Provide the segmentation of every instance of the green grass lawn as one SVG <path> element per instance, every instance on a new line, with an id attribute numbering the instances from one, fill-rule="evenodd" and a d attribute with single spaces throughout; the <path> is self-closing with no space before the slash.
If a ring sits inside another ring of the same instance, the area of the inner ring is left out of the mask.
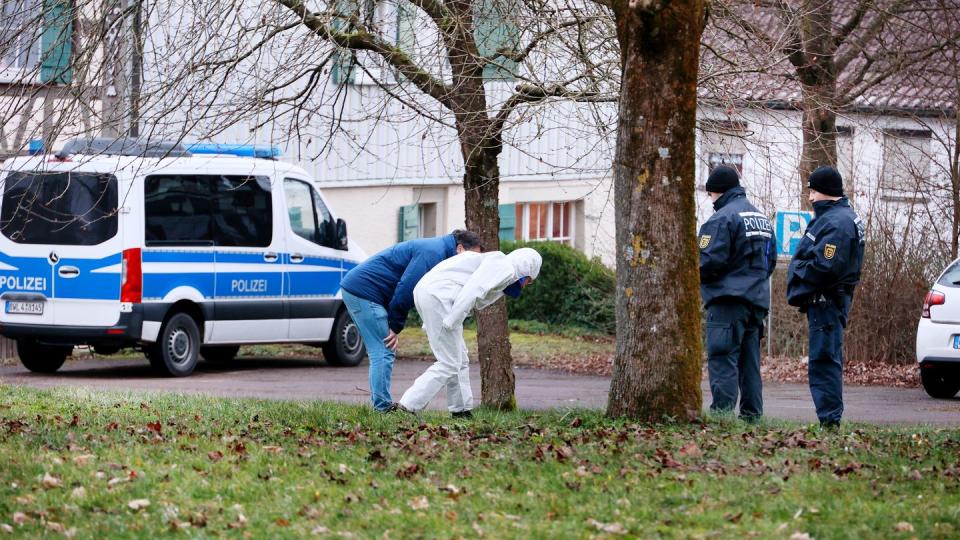
<path id="1" fill-rule="evenodd" d="M 443 413 L 426 414 L 422 424 L 410 416 L 376 414 L 364 407 L 318 402 L 275 402 L 161 395 L 92 393 L 80 390 L 37 391 L 0 385 L 0 529 L 24 535 L 58 537 L 63 533 L 81 538 L 153 538 L 168 535 L 279 538 L 319 535 L 362 538 L 580 538 L 597 537 L 740 538 L 751 535 L 767 538 L 946 538 L 960 535 L 960 430 L 896 429 L 855 426 L 833 433 L 781 422 L 751 426 L 724 417 L 693 425 L 650 426 L 607 420 L 594 411 L 479 413 L 473 421 L 453 421 Z"/>

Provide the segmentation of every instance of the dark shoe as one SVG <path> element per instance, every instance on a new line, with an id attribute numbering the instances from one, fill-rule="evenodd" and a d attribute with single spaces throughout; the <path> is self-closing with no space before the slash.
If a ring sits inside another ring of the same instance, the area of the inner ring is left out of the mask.
<path id="1" fill-rule="evenodd" d="M 391 412 L 405 413 L 413 416 L 419 418 L 418 412 L 407 408 L 398 402 L 395 402 L 390 405 L 389 410 Z"/>
<path id="2" fill-rule="evenodd" d="M 451 414 L 453 418 L 460 418 L 471 419 L 473 418 L 471 410 L 460 411 L 452 412 Z"/>
<path id="3" fill-rule="evenodd" d="M 838 431 L 840 428 L 840 421 L 821 421 L 820 424 L 821 429 L 828 431 Z"/>
<path id="4" fill-rule="evenodd" d="M 376 409 L 378 413 L 379 412 L 385 414 L 389 414 L 398 411 L 398 404 L 394 402 L 389 405 L 384 409 Z"/>

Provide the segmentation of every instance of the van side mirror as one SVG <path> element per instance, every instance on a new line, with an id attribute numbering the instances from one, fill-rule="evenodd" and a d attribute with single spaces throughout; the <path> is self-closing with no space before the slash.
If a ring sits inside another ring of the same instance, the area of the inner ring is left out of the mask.
<path id="1" fill-rule="evenodd" d="M 336 230 L 335 243 L 336 249 L 347 251 L 348 249 L 347 227 L 346 222 L 342 219 L 337 219 L 335 229 Z"/>

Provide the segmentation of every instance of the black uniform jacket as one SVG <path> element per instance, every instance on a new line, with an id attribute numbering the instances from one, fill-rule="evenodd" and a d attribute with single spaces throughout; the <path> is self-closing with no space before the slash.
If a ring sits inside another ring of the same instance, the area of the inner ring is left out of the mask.
<path id="1" fill-rule="evenodd" d="M 863 223 L 851 207 L 847 197 L 834 201 L 819 201 L 813 204 L 815 217 L 809 224 L 788 269 L 787 296 L 790 305 L 802 307 L 819 294 L 832 298 L 841 294 L 852 295 L 854 288 L 859 283 L 865 243 Z"/>
<path id="2" fill-rule="evenodd" d="M 701 294 L 705 307 L 720 299 L 729 299 L 745 302 L 765 310 L 769 310 L 770 294 L 768 279 L 776 264 L 775 236 L 769 219 L 748 201 L 743 187 L 736 187 L 727 191 L 714 203 L 715 213 L 702 226 L 699 234 Z"/>

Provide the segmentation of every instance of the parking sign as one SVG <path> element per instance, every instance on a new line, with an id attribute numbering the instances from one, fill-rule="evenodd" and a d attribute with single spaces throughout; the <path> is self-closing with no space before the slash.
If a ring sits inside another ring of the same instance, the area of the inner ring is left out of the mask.
<path id="1" fill-rule="evenodd" d="M 792 257 L 795 253 L 799 243 L 808 225 L 814 216 L 814 212 L 804 211 L 777 211 L 775 217 L 775 228 L 777 239 L 777 244 L 776 248 L 778 257 Z"/>

